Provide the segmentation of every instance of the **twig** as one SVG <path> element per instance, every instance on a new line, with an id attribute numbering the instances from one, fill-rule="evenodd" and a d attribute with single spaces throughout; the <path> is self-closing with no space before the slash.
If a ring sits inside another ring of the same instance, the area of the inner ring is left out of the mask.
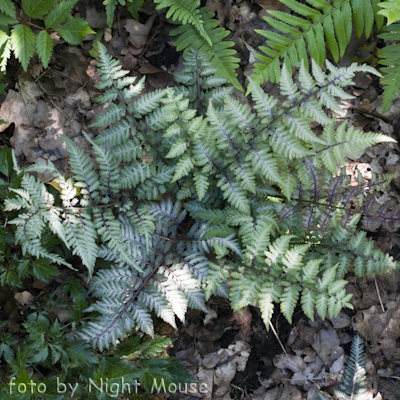
<path id="1" fill-rule="evenodd" d="M 385 310 L 380 294 L 376 278 L 376 276 L 374 276 L 374 280 L 377 293 L 380 303 L 382 310 L 382 312 L 385 312 Z"/>
<path id="2" fill-rule="evenodd" d="M 282 349 L 285 355 L 287 355 L 287 353 L 281 341 L 278 336 L 276 331 L 271 321 L 269 321 L 269 325 L 271 328 Z"/>

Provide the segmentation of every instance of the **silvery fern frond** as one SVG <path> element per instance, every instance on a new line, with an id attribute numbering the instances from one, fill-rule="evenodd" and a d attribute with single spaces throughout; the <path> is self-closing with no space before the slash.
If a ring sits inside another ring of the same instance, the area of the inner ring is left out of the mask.
<path id="1" fill-rule="evenodd" d="M 251 101 L 235 99 L 216 65 L 200 51 L 189 52 L 182 69 L 175 75 L 181 86 L 145 94 L 137 99 L 143 87 L 143 81 L 136 83 L 99 45 L 101 82 L 98 87 L 106 90 L 99 102 L 111 102 L 90 129 L 105 125 L 104 130 L 94 138 L 95 132 L 83 133 L 93 150 L 90 156 L 71 139 L 65 137 L 73 177 L 63 177 L 51 163 L 39 165 L 35 170 L 51 172 L 60 194 L 53 192 L 26 171 L 20 188 L 12 191 L 5 204 L 6 210 L 17 210 L 19 215 L 12 223 L 16 225 L 16 238 L 26 252 L 62 263 L 63 259 L 46 251 L 39 238 L 47 228 L 81 259 L 91 279 L 91 296 L 97 299 L 89 308 L 96 316 L 80 331 L 80 337 L 101 349 L 109 348 L 131 331 L 138 329 L 153 335 L 152 311 L 174 327 L 176 317 L 183 321 L 189 306 L 207 312 L 205 302 L 213 293 L 228 297 L 235 311 L 257 301 L 267 328 L 276 304 L 289 322 L 299 303 L 308 318 L 336 316 L 343 307 L 351 307 L 344 277 L 350 270 L 360 277 L 397 268 L 399 264 L 375 246 L 373 241 L 357 229 L 359 223 L 397 226 L 400 222 L 400 210 L 374 206 L 375 196 L 391 182 L 392 174 L 373 174 L 367 184 L 361 179 L 351 187 L 344 168 L 347 158 L 376 143 L 394 141 L 391 137 L 359 130 L 336 122 L 328 113 L 339 108 L 340 99 L 351 98 L 344 90 L 358 71 L 377 73 L 370 67 L 353 65 L 340 69 L 327 62 L 325 71 L 314 62 L 310 73 L 302 64 L 296 80 L 283 68 L 281 75 L 279 99 L 264 92 L 252 78 L 248 79 Z M 110 261 L 109 267 L 95 269 L 98 257 Z"/>
<path id="2" fill-rule="evenodd" d="M 364 343 L 362 338 L 355 334 L 351 346 L 350 355 L 346 365 L 341 383 L 333 389 L 333 393 L 338 400 L 362 400 L 367 398 L 371 398 L 371 392 L 368 387 L 368 383 L 366 377 L 366 371 Z M 320 400 L 325 400 L 330 399 L 321 392 L 317 392 L 318 396 Z"/>

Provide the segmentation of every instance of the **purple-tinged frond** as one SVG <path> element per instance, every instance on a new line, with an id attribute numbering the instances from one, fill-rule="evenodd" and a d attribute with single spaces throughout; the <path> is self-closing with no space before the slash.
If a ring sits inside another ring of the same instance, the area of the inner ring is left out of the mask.
<path id="1" fill-rule="evenodd" d="M 280 217 L 280 220 L 282 220 L 290 215 L 290 214 L 295 212 L 299 210 L 300 208 L 300 204 L 298 204 L 296 205 L 290 209 L 284 214 Z"/>
<path id="2" fill-rule="evenodd" d="M 345 207 L 346 207 L 352 197 L 359 189 L 358 187 L 354 187 L 350 192 L 347 197 L 343 202 L 342 200 L 342 206 Z"/>
<path id="3" fill-rule="evenodd" d="M 371 206 L 372 202 L 373 196 L 370 196 L 367 203 L 362 207 L 361 211 L 364 215 L 366 213 L 367 209 Z"/>
<path id="4" fill-rule="evenodd" d="M 321 230 L 324 230 L 325 226 L 327 222 L 331 217 L 332 204 L 334 200 L 334 197 L 339 186 L 343 179 L 343 178 L 342 174 L 336 178 L 336 181 L 328 197 L 327 202 L 328 211 L 325 215 L 325 217 L 321 224 Z"/>

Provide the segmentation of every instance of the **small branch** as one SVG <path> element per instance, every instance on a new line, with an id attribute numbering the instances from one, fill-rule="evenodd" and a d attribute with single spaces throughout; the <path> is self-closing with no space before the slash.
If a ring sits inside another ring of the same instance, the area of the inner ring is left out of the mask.
<path id="1" fill-rule="evenodd" d="M 269 321 L 269 325 L 280 345 L 280 346 L 282 349 L 285 355 L 287 355 L 287 353 L 278 335 L 277 334 L 277 333 L 271 321 Z"/>
<path id="2" fill-rule="evenodd" d="M 374 276 L 374 280 L 377 293 L 379 300 L 381 306 L 382 312 L 385 312 L 385 309 L 381 298 L 379 289 L 377 281 L 376 276 Z"/>

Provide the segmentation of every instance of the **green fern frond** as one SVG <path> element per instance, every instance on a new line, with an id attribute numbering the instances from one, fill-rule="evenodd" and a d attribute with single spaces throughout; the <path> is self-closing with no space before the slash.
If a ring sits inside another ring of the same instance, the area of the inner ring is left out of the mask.
<path id="1" fill-rule="evenodd" d="M 105 7 L 107 19 L 107 24 L 110 28 L 112 26 L 114 19 L 114 14 L 116 7 L 118 3 L 124 5 L 125 2 L 123 0 L 122 2 L 119 0 L 104 0 L 103 3 L 103 4 Z"/>
<path id="2" fill-rule="evenodd" d="M 77 254 L 81 259 L 83 264 L 87 267 L 90 279 L 93 273 L 94 267 L 98 254 L 98 247 L 96 242 L 97 236 L 96 228 L 91 219 L 91 216 L 84 212 L 79 212 L 78 215 L 69 214 L 64 216 L 64 223 L 63 221 L 66 242 L 72 249 L 73 254 Z"/>
<path id="3" fill-rule="evenodd" d="M 230 41 L 222 41 L 230 33 L 223 28 L 218 27 L 219 22 L 213 18 L 215 14 L 208 11 L 207 7 L 199 9 L 199 15 L 203 23 L 204 30 L 208 35 L 212 43 L 211 45 L 199 32 L 194 26 L 189 24 L 181 26 L 171 31 L 171 35 L 180 35 L 174 44 L 178 51 L 185 49 L 185 55 L 189 47 L 193 50 L 201 50 L 206 56 L 211 65 L 216 68 L 219 74 L 227 79 L 235 87 L 240 90 L 243 90 L 237 79 L 237 75 L 235 71 L 238 66 L 239 59 L 235 57 L 236 51 L 232 49 L 234 43 Z"/>
<path id="4" fill-rule="evenodd" d="M 7 62 L 11 55 L 12 46 L 10 36 L 8 35 L 4 32 L 0 30 L 0 71 L 2 74 L 6 70 Z"/>
<path id="5" fill-rule="evenodd" d="M 107 151 L 93 142 L 88 136 L 85 132 L 82 132 L 85 137 L 92 145 L 100 165 L 99 180 L 100 190 L 107 194 L 116 193 L 120 186 L 120 177 L 119 160 L 115 158 L 111 152 Z"/>
<path id="6" fill-rule="evenodd" d="M 174 315 L 183 320 L 188 306 L 206 311 L 201 283 L 206 279 L 209 267 L 203 254 L 181 250 L 182 256 L 175 261 L 166 255 L 165 251 L 172 251 L 171 256 L 177 251 L 174 244 L 178 226 L 184 221 L 185 214 L 178 215 L 181 204 L 168 201 L 141 209 L 139 217 L 133 218 L 139 214 L 131 212 L 131 220 L 127 218 L 120 218 L 123 240 L 127 245 L 131 260 L 135 261 L 140 268 L 130 269 L 118 248 L 107 245 L 100 249 L 99 256 L 115 262 L 122 266 L 119 268 L 103 269 L 94 277 L 91 287 L 93 295 L 102 299 L 89 308 L 103 313 L 100 332 L 97 323 L 88 324 L 81 337 L 89 340 L 101 347 L 109 347 L 114 339 L 123 337 L 124 333 L 135 325 L 148 334 L 153 335 L 153 326 L 150 316 L 150 311 L 154 310 L 161 318 L 175 326 Z M 146 222 L 146 227 L 142 226 L 145 211 L 154 218 Z M 119 311 L 120 315 L 113 320 L 106 318 L 110 315 L 116 316 Z M 199 229 L 192 231 L 194 241 Z M 108 325 L 102 323 L 104 319 L 108 321 Z M 165 243 L 159 242 L 164 239 Z"/>
<path id="7" fill-rule="evenodd" d="M 269 325 L 273 315 L 274 309 L 274 303 L 280 302 L 281 294 L 281 288 L 274 286 L 264 285 L 260 290 L 258 294 L 258 302 L 264 323 L 268 331 L 269 329 Z"/>
<path id="8" fill-rule="evenodd" d="M 83 184 L 87 191 L 88 196 L 91 201 L 97 196 L 96 191 L 100 184 L 98 175 L 93 166 L 93 164 L 88 156 L 85 155 L 83 149 L 79 148 L 71 139 L 66 136 L 64 136 L 68 151 L 70 155 L 70 162 L 71 168 L 75 175 L 75 179 Z"/>
<path id="9" fill-rule="evenodd" d="M 142 272 L 139 266 L 134 261 L 129 253 L 127 244 L 123 241 L 122 236 L 121 224 L 120 221 L 116 220 L 114 214 L 109 210 L 95 209 L 94 214 L 94 225 L 96 229 L 98 234 L 101 238 L 103 243 L 107 245 L 110 249 L 119 253 L 120 260 Z"/>
<path id="10" fill-rule="evenodd" d="M 128 215 L 132 224 L 134 224 L 140 235 L 145 238 L 146 246 L 146 250 L 148 253 L 151 240 L 151 237 L 155 229 L 155 218 L 150 213 L 149 206 L 143 205 L 138 208 L 129 212 Z"/>
<path id="11" fill-rule="evenodd" d="M 174 21 L 178 20 L 183 25 L 191 24 L 198 32 L 207 42 L 212 47 L 212 42 L 209 36 L 205 30 L 203 26 L 203 21 L 201 17 L 200 12 L 198 8 L 200 5 L 200 0 L 154 0 L 158 4 L 156 9 L 160 9 L 164 8 L 169 7 L 166 17 L 170 18 Z"/>
<path id="12" fill-rule="evenodd" d="M 126 6 L 128 10 L 135 19 L 138 20 L 138 12 L 142 6 L 145 0 L 104 0 L 103 5 L 105 6 L 107 21 L 107 25 L 111 28 L 114 21 L 114 16 L 115 10 L 118 4 Z"/>
<path id="13" fill-rule="evenodd" d="M 294 285 L 284 288 L 280 299 L 281 305 L 281 311 L 290 324 L 292 323 L 292 317 L 293 313 L 298 301 L 301 289 L 300 285 Z"/>
<path id="14" fill-rule="evenodd" d="M 144 0 L 127 0 L 127 1 L 126 5 L 129 12 L 130 12 L 134 19 L 139 20 L 139 15 L 138 13 L 144 3 Z"/>
<path id="15" fill-rule="evenodd" d="M 379 3 L 378 6 L 382 8 L 378 13 L 378 14 L 383 16 L 387 18 L 387 25 L 391 25 L 391 24 L 400 20 L 400 1 L 398 0 L 390 0 L 388 1 L 384 1 Z"/>
<path id="16" fill-rule="evenodd" d="M 325 143 L 324 148 L 321 152 L 321 158 L 324 164 L 333 174 L 337 174 L 338 165 L 345 166 L 345 156 L 351 157 L 355 157 L 358 151 L 379 142 L 393 142 L 393 139 L 385 135 L 378 135 L 374 133 L 356 130 L 352 127 L 346 130 L 346 122 L 335 128 L 335 124 L 334 121 L 324 126 L 323 138 Z M 350 141 L 352 144 L 351 149 L 347 146 Z"/>
<path id="17" fill-rule="evenodd" d="M 367 38 L 370 36 L 375 19 L 380 28 L 383 18 L 376 14 L 378 0 L 336 0 L 332 2 L 325 0 L 307 0 L 308 5 L 295 0 L 279 0 L 299 16 L 277 11 L 268 11 L 274 18 L 264 17 L 274 30 L 265 31 L 261 30 L 255 30 L 267 39 L 266 45 L 259 48 L 263 54 L 255 54 L 262 63 L 256 63 L 252 79 L 259 84 L 265 81 L 279 82 L 280 76 L 280 63 L 282 59 L 290 72 L 292 67 L 300 67 L 302 60 L 308 69 L 308 55 L 320 65 L 324 62 L 326 55 L 325 43 L 336 62 L 342 57 L 351 37 L 353 20 L 354 20 L 358 38 L 364 31 Z"/>
<path id="18" fill-rule="evenodd" d="M 382 112 L 384 113 L 389 109 L 393 102 L 400 93 L 400 63 L 398 55 L 400 47 L 399 40 L 400 42 L 400 24 L 394 24 L 384 28 L 383 33 L 378 36 L 379 38 L 392 41 L 396 41 L 394 44 L 388 45 L 379 50 L 378 54 L 380 58 L 379 63 L 385 66 L 380 70 L 383 74 L 383 78 L 380 79 L 384 89 L 383 95 Z"/>

